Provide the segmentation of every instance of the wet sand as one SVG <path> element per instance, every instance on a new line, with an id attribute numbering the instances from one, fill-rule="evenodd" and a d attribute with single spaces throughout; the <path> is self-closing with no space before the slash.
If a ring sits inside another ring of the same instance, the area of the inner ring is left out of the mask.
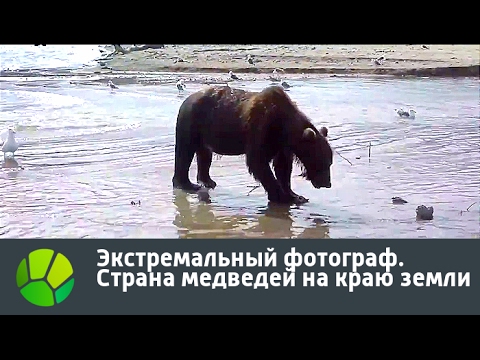
<path id="1" fill-rule="evenodd" d="M 363 74 L 405 76 L 478 77 L 480 60 L 479 51 L 480 45 L 165 45 L 164 49 L 151 49 L 123 54 L 117 54 L 106 59 L 100 59 L 98 68 L 92 70 L 99 72 L 119 71 L 148 72 L 181 72 L 224 73 L 231 70 L 236 73 L 251 73 L 266 77 L 276 68 L 283 69 L 285 74 Z M 247 59 L 248 54 L 254 59 L 255 64 L 248 64 Z M 108 47 L 108 54 L 112 53 L 114 47 Z M 381 58 L 380 63 L 376 65 L 375 60 Z"/>

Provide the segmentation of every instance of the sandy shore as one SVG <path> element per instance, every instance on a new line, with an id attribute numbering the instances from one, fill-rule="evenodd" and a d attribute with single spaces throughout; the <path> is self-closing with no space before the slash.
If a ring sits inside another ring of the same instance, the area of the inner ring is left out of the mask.
<path id="1" fill-rule="evenodd" d="M 407 76 L 479 76 L 479 53 L 480 45 L 166 45 L 163 49 L 148 50 L 132 52 L 124 55 L 119 54 L 107 59 L 98 59 L 99 66 L 94 71 L 103 73 L 112 71 L 153 72 L 228 73 L 229 69 L 238 74 L 244 73 L 255 74 L 256 77 L 267 76 L 276 68 L 283 69 L 285 74 L 369 74 Z M 254 59 L 255 64 L 248 64 L 247 59 L 248 54 Z M 379 63 L 374 62 L 380 58 Z"/>

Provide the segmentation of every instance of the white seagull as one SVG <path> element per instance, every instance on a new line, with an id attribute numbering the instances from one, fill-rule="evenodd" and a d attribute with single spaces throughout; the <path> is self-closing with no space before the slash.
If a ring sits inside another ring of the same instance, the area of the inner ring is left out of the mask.
<path id="1" fill-rule="evenodd" d="M 416 111 L 411 109 L 410 108 L 409 112 L 405 111 L 402 109 L 395 109 L 395 110 L 400 117 L 405 118 L 410 118 L 414 119 L 415 117 Z"/>
<path id="2" fill-rule="evenodd" d="M 113 90 L 114 89 L 118 89 L 118 85 L 117 87 L 111 80 L 109 80 L 107 85 Z"/>
<path id="3" fill-rule="evenodd" d="M 281 80 L 281 79 L 277 71 L 277 70 L 278 69 L 274 69 L 271 76 L 269 78 L 271 81 L 276 82 L 280 82 Z M 279 69 L 278 70 L 282 71 L 284 70 Z"/>
<path id="4" fill-rule="evenodd" d="M 16 133 L 13 129 L 9 129 L 8 132 L 8 136 L 6 140 L 3 144 L 2 147 L 2 151 L 4 154 L 4 160 L 6 159 L 6 155 L 7 153 L 11 153 L 13 158 L 15 152 L 17 151 L 19 146 L 18 143 L 15 138 L 15 133 Z"/>
<path id="5" fill-rule="evenodd" d="M 229 75 L 231 79 L 236 80 L 240 80 L 240 78 L 236 75 L 232 73 L 234 72 L 230 71 L 229 71 Z"/>
<path id="6" fill-rule="evenodd" d="M 179 91 L 180 93 L 180 91 L 184 91 L 186 87 L 184 83 L 184 81 L 185 80 L 181 79 L 176 83 L 176 86 Z"/>

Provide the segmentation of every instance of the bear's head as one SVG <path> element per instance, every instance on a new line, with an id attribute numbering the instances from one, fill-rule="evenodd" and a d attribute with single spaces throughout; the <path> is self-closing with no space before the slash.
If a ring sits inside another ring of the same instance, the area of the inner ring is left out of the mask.
<path id="1" fill-rule="evenodd" d="M 300 136 L 295 142 L 295 147 L 294 151 L 298 161 L 303 168 L 302 175 L 305 178 L 310 181 L 315 188 L 331 188 L 331 181 L 330 168 L 333 163 L 333 152 L 327 139 L 328 131 L 326 127 L 322 127 L 319 132 L 312 124 L 304 128 Z"/>

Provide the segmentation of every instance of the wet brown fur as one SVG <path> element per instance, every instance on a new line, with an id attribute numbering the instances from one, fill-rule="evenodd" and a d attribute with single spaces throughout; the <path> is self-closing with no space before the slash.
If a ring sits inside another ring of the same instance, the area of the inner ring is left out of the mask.
<path id="1" fill-rule="evenodd" d="M 290 186 L 291 167 L 294 162 L 302 168 L 302 174 L 313 183 L 314 179 L 310 179 L 305 164 L 292 149 L 303 150 L 303 157 L 315 159 L 309 160 L 310 176 L 315 177 L 318 171 L 328 171 L 328 185 L 330 180 L 329 169 L 331 164 L 332 152 L 326 139 L 327 129 L 323 127 L 319 132 L 280 86 L 269 87 L 259 92 L 245 91 L 224 86 L 207 88 L 189 96 L 179 108 L 176 131 L 174 187 L 197 191 L 199 186 L 188 181 L 188 170 L 193 159 L 192 151 L 196 152 L 198 171 L 197 180 L 209 188 L 214 188 L 217 184 L 208 176 L 213 152 L 219 155 L 246 155 L 246 164 L 249 172 L 257 180 L 261 182 L 268 194 L 271 201 L 280 202 L 305 202 L 309 200 L 293 193 Z M 283 180 L 275 180 L 268 165 L 273 161 L 276 174 L 280 174 Z M 306 128 L 313 130 L 309 133 L 312 140 L 308 141 L 302 136 Z M 328 187 L 325 178 L 322 185 L 317 187 Z"/>
<path id="2" fill-rule="evenodd" d="M 251 130 L 261 132 L 265 128 L 271 125 L 274 120 L 273 115 L 281 109 L 289 114 L 293 114 L 301 112 L 295 103 L 288 96 L 281 87 L 272 87 L 265 89 L 262 93 L 258 93 L 253 96 L 251 92 L 244 107 L 243 106 L 242 116 L 245 120 L 246 129 L 247 131 Z M 294 154 L 293 159 L 294 163 L 301 169 L 301 176 L 306 177 L 306 173 L 304 165 L 300 159 Z M 288 117 L 291 121 L 294 118 Z M 313 124 L 310 124 L 313 128 Z"/>

